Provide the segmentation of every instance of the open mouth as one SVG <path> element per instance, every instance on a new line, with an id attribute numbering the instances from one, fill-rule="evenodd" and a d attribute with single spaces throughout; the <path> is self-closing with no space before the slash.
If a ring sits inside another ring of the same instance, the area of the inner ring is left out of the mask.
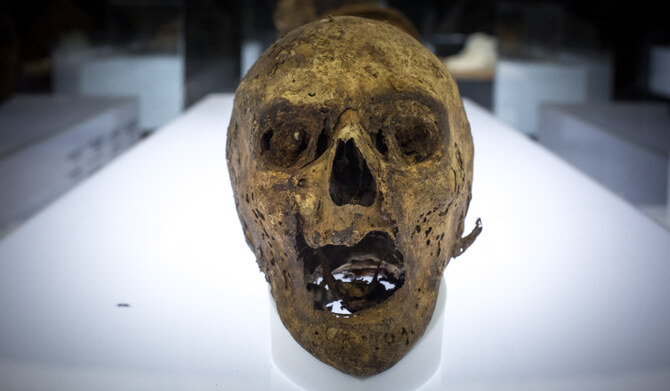
<path id="1" fill-rule="evenodd" d="M 405 272 L 403 256 L 387 233 L 373 230 L 354 246 L 336 245 L 328 245 L 316 248 L 308 247 L 302 235 L 298 235 L 297 241 L 300 259 L 303 263 L 304 271 L 308 290 L 313 296 L 315 308 L 321 310 L 327 310 L 337 314 L 348 315 L 375 306 L 387 300 L 404 284 Z"/>

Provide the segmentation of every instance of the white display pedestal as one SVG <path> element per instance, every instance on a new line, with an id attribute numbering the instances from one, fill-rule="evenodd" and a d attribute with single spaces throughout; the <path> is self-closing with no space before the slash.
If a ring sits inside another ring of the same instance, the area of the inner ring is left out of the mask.
<path id="1" fill-rule="evenodd" d="M 56 50 L 53 56 L 54 70 L 54 92 L 60 94 L 127 97 L 128 96 L 137 97 L 140 102 L 139 123 L 140 129 L 156 129 L 179 115 L 184 107 L 184 63 L 183 56 L 175 54 L 149 54 L 137 55 L 107 48 L 91 48 L 85 50 L 72 52 L 64 50 Z"/>
<path id="2" fill-rule="evenodd" d="M 648 85 L 651 92 L 666 97 L 670 97 L 670 46 L 652 46 L 650 50 L 649 66 Z"/>
<path id="3" fill-rule="evenodd" d="M 94 173 L 139 141 L 138 115 L 139 105 L 135 98 L 81 97 L 35 94 L 18 94 L 0 107 L 0 238 L 81 181 Z"/>
<path id="4" fill-rule="evenodd" d="M 665 223 L 670 181 L 670 112 L 666 104 L 654 102 L 613 102 L 607 103 L 561 104 L 543 105 L 540 114 L 538 141 L 543 145 L 601 184 L 643 210 L 661 222 Z"/>
<path id="5" fill-rule="evenodd" d="M 549 103 L 573 103 L 609 100 L 611 91 L 611 70 L 607 61 L 597 60 L 572 56 L 564 56 L 559 59 L 546 61 L 499 59 L 496 68 L 493 91 L 493 110 L 496 116 L 504 122 L 523 133 L 535 136 L 538 131 L 538 117 L 541 104 Z"/>

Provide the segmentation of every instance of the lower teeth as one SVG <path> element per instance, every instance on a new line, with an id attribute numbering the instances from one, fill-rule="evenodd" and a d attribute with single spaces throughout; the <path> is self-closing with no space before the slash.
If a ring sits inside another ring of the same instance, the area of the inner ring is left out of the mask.
<path id="1" fill-rule="evenodd" d="M 377 305 L 388 299 L 403 285 L 405 279 L 404 258 L 388 234 L 380 231 L 371 231 L 355 246 L 330 245 L 314 248 L 308 246 L 301 234 L 297 236 L 296 241 L 307 282 L 306 287 L 312 296 L 315 308 L 321 310 L 327 310 L 337 314 L 351 314 Z"/>
<path id="2" fill-rule="evenodd" d="M 380 266 L 379 270 L 375 267 L 362 267 L 363 262 L 354 261 L 338 267 L 332 274 L 337 289 L 332 289 L 324 278 L 320 267 L 315 271 L 312 282 L 308 285 L 308 289 L 313 292 L 316 306 L 338 314 L 350 314 L 373 306 L 382 302 L 392 295 L 404 283 L 404 276 L 400 275 L 396 277 L 393 272 L 384 267 L 377 260 L 374 266 Z"/>

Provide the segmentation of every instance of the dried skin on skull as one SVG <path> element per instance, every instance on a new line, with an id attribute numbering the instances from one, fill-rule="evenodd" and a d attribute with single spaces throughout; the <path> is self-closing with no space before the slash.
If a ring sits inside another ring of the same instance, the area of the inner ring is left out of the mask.
<path id="1" fill-rule="evenodd" d="M 462 240 L 464 218 L 470 198 L 473 148 L 469 128 L 455 84 L 438 59 L 411 37 L 388 24 L 352 17 L 337 17 L 299 27 L 272 45 L 251 69 L 238 88 L 228 135 L 227 157 L 238 211 L 248 242 L 269 283 L 283 323 L 298 343 L 319 359 L 344 372 L 357 375 L 368 375 L 384 371 L 400 359 L 423 333 L 433 313 L 441 276 L 447 262 L 477 235 Z"/>

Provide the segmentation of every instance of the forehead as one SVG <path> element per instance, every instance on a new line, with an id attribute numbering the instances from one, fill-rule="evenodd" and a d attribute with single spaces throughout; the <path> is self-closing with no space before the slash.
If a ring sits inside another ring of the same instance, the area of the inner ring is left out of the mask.
<path id="1" fill-rule="evenodd" d="M 241 84 L 242 89 L 258 98 L 261 107 L 277 99 L 299 104 L 352 100 L 352 104 L 361 103 L 355 101 L 377 96 L 381 99 L 391 99 L 415 96 L 436 102 L 444 102 L 444 98 L 450 94 L 449 76 L 437 58 L 415 39 L 398 29 L 385 23 L 354 17 L 339 17 L 315 22 L 293 31 L 269 48 L 251 69 Z"/>
<path id="2" fill-rule="evenodd" d="M 305 118 L 311 117 L 318 122 L 326 118 L 334 120 L 345 110 L 352 109 L 368 115 L 371 119 L 380 114 L 386 115 L 397 114 L 433 115 L 437 119 L 447 114 L 444 103 L 421 91 L 408 91 L 394 91 L 368 95 L 363 101 L 357 101 L 353 99 L 335 100 L 313 103 L 305 100 L 296 102 L 281 98 L 263 102 L 258 108 L 259 118 L 272 121 L 278 118 L 299 116 Z"/>

